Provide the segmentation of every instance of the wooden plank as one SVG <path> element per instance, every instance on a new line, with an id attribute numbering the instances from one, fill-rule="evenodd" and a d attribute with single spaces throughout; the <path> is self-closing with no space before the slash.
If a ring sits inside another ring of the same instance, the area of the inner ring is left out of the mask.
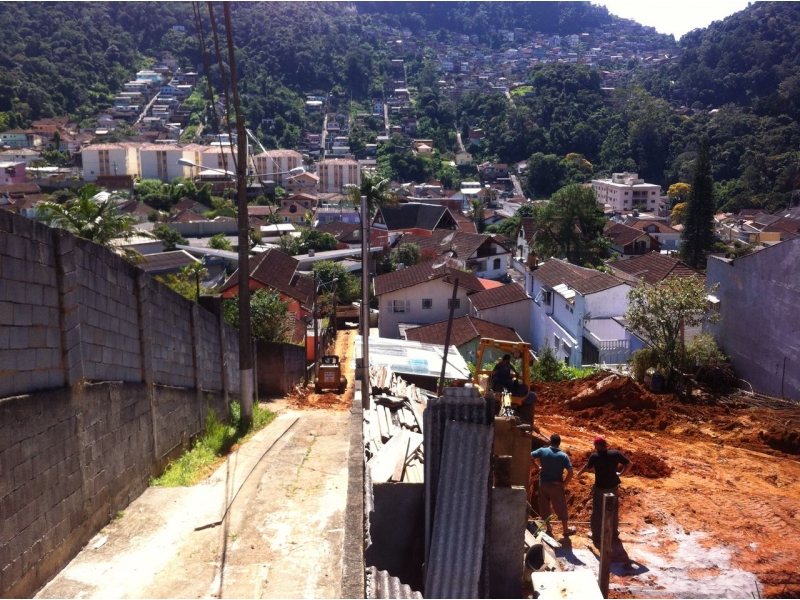
<path id="1" fill-rule="evenodd" d="M 614 530 L 614 517 L 617 507 L 617 498 L 615 494 L 611 493 L 607 493 L 603 495 L 601 542 L 599 565 L 599 573 L 598 582 L 600 590 L 604 598 L 608 598 L 610 575 L 612 549 Z"/>
<path id="2" fill-rule="evenodd" d="M 379 428 L 380 436 L 383 441 L 388 441 L 391 436 L 390 432 L 389 427 L 386 421 L 385 414 L 382 409 L 383 407 L 379 405 L 375 407 L 375 411 Z"/>
<path id="3" fill-rule="evenodd" d="M 407 440 L 402 430 L 399 435 L 395 436 L 379 450 L 375 456 L 366 464 L 370 470 L 373 482 L 387 482 L 393 477 L 398 459 L 403 460 L 404 458 Z"/>
<path id="4" fill-rule="evenodd" d="M 402 454 L 398 454 L 393 473 L 391 480 L 398 482 L 402 481 L 406 469 L 406 465 L 408 453 L 408 448 L 411 442 L 410 438 L 408 438 L 406 444 L 405 450 Z M 407 433 L 403 431 L 404 435 Z"/>
<path id="5" fill-rule="evenodd" d="M 424 434 L 423 425 L 423 419 L 422 412 L 416 402 L 412 401 L 409 401 L 408 405 L 411 410 L 413 414 L 420 432 Z"/>

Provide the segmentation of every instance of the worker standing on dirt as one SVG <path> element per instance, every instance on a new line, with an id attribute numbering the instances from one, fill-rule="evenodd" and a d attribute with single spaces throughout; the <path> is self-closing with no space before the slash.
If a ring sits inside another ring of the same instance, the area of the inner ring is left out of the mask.
<path id="1" fill-rule="evenodd" d="M 561 439 L 559 434 L 555 433 L 550 436 L 550 446 L 537 449 L 530 454 L 540 462 L 539 494 L 539 510 L 542 520 L 554 513 L 562 523 L 564 537 L 568 537 L 575 533 L 575 528 L 568 528 L 568 509 L 565 496 L 565 488 L 573 476 L 573 468 L 569 457 L 560 448 Z M 552 536 L 552 530 L 548 523 L 547 533 Z M 567 471 L 566 478 L 563 471 Z"/>
<path id="2" fill-rule="evenodd" d="M 604 494 L 613 493 L 618 499 L 618 487 L 621 482 L 620 477 L 630 471 L 633 463 L 623 454 L 617 450 L 609 450 L 606 440 L 601 436 L 596 436 L 594 440 L 595 452 L 591 454 L 586 465 L 578 471 L 577 477 L 581 476 L 586 470 L 594 468 L 595 474 L 595 482 L 593 488 L 593 495 L 591 521 L 592 540 L 595 547 L 599 549 L 602 530 L 602 522 L 603 500 Z M 613 517 L 613 540 L 619 540 L 619 515 L 618 510 L 619 502 Z M 621 471 L 616 470 L 622 465 Z"/>

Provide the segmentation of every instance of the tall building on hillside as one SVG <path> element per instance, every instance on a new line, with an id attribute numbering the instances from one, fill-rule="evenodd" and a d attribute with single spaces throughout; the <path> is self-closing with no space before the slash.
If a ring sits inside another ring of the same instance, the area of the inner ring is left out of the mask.
<path id="1" fill-rule="evenodd" d="M 296 168 L 303 166 L 302 154 L 294 150 L 281 149 L 267 151 L 255 156 L 256 168 L 257 174 L 260 179 L 273 180 L 278 185 L 285 187 L 285 181 L 289 176 L 289 171 Z"/>
<path id="2" fill-rule="evenodd" d="M 88 146 L 82 149 L 82 155 L 84 180 L 90 182 L 97 181 L 98 176 L 121 175 L 139 176 L 140 172 L 138 144 L 126 143 L 111 143 L 107 144 L 97 144 Z"/>
<path id="3" fill-rule="evenodd" d="M 350 185 L 360 186 L 360 169 L 357 161 L 349 159 L 327 159 L 319 162 L 317 166 L 317 173 L 319 177 L 319 192 L 324 193 L 342 193 Z"/>
<path id="4" fill-rule="evenodd" d="M 611 179 L 604 179 L 592 180 L 592 186 L 597 196 L 598 204 L 603 205 L 608 205 L 616 211 L 623 211 L 638 208 L 646 210 L 653 210 L 657 209 L 660 192 L 660 186 L 655 184 L 648 184 L 635 173 L 623 172 L 625 173 L 613 173 Z"/>

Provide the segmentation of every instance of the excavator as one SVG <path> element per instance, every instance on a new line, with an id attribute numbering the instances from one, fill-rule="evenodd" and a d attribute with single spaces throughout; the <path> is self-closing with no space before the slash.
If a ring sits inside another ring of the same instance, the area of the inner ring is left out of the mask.
<path id="1" fill-rule="evenodd" d="M 493 395 L 496 400 L 496 410 L 500 416 L 518 416 L 523 424 L 533 426 L 535 396 L 530 388 L 531 376 L 530 368 L 534 361 L 529 344 L 522 342 L 512 342 L 481 338 L 479 342 L 475 363 L 476 367 L 470 383 L 484 394 Z M 500 382 L 493 369 L 507 353 L 511 358 L 511 382 Z M 461 381 L 454 384 L 463 386 L 467 382 Z"/>

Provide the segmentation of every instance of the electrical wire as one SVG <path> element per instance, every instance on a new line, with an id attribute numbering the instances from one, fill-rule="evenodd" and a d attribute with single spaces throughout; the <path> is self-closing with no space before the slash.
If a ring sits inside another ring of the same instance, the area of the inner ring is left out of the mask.
<path id="1" fill-rule="evenodd" d="M 218 63 L 220 69 L 224 95 L 225 99 L 226 122 L 229 138 L 229 143 L 234 167 L 235 171 L 239 171 L 236 162 L 236 154 L 233 145 L 233 141 L 230 120 L 230 109 L 229 88 L 221 53 L 218 33 L 213 6 L 213 2 L 209 1 L 205 4 L 207 4 L 213 37 L 214 45 Z M 227 172 L 227 165 L 225 153 L 222 151 L 223 169 Z"/>

